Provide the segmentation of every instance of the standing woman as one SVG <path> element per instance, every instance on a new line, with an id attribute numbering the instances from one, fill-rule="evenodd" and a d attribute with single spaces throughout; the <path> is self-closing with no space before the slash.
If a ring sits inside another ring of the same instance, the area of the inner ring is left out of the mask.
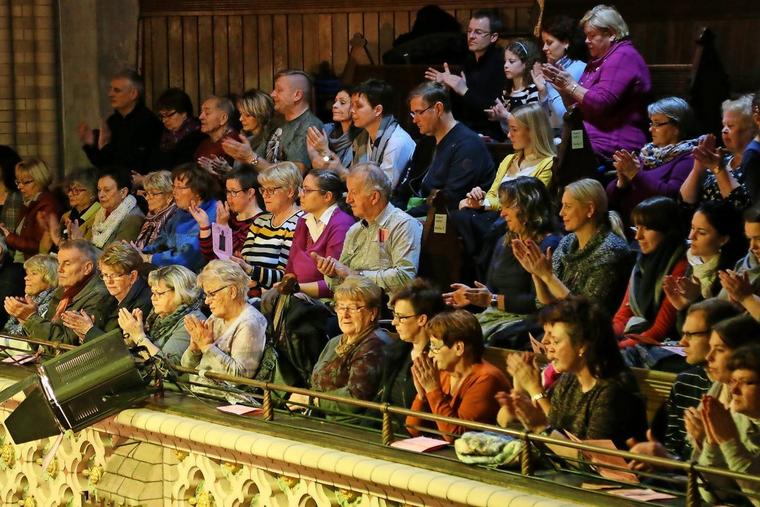
<path id="1" fill-rule="evenodd" d="M 60 216 L 60 207 L 55 197 L 48 188 L 53 179 L 52 175 L 47 165 L 41 159 L 27 159 L 18 163 L 15 169 L 16 183 L 22 196 L 24 205 L 23 212 L 16 227 L 13 232 L 4 224 L 0 224 L 0 230 L 5 236 L 8 247 L 16 251 L 15 262 L 22 262 L 40 252 L 40 243 L 45 232 L 45 229 L 38 217 L 52 215 L 58 220 Z"/>
<path id="2" fill-rule="evenodd" d="M 354 139 L 361 130 L 353 126 L 351 114 L 351 88 L 343 85 L 336 94 L 332 107 L 332 116 L 333 122 L 326 124 L 322 133 L 314 127 L 310 127 L 307 132 L 307 146 L 313 167 L 317 169 L 322 169 L 326 167 L 325 157 L 331 158 L 335 156 L 343 167 L 349 167 L 353 159 L 353 151 L 352 144 Z"/>
<path id="3" fill-rule="evenodd" d="M 0 223 L 5 224 L 10 230 L 15 230 L 22 211 L 23 201 L 21 196 L 15 183 L 15 167 L 21 160 L 17 152 L 7 145 L 0 145 Z"/>
<path id="4" fill-rule="evenodd" d="M 97 184 L 98 199 L 102 208 L 95 215 L 93 226 L 92 241 L 93 245 L 101 249 L 111 242 L 119 240 L 132 241 L 136 239 L 142 227 L 145 217 L 137 204 L 136 198 L 130 194 L 131 182 L 123 171 L 113 170 L 106 170 L 100 174 Z"/>

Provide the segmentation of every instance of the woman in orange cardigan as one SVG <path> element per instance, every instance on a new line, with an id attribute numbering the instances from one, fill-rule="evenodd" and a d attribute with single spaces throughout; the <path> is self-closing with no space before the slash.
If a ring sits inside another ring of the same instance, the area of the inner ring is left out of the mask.
<path id="1" fill-rule="evenodd" d="M 7 244 L 11 249 L 16 250 L 16 262 L 22 262 L 39 253 L 41 240 L 45 230 L 44 224 L 48 223 L 49 214 L 55 216 L 56 223 L 60 218 L 60 206 L 55 197 L 47 188 L 53 180 L 51 172 L 45 162 L 39 159 L 26 159 L 17 164 L 15 170 L 16 183 L 22 196 L 23 202 L 23 213 L 17 227 L 12 231 L 4 224 L 0 224 L 0 231 L 5 235 Z"/>
<path id="2" fill-rule="evenodd" d="M 412 368 L 413 378 L 417 394 L 411 408 L 413 410 L 462 419 L 494 424 L 500 406 L 495 397 L 496 393 L 510 388 L 505 375 L 493 365 L 483 360 L 484 343 L 481 328 L 476 318 L 464 309 L 437 314 L 428 324 L 428 333 L 430 337 L 429 356 L 423 355 L 414 360 Z M 459 425 L 437 422 L 436 427 L 449 442 L 467 429 Z M 423 420 L 409 415 L 406 420 L 407 430 L 414 436 L 419 435 Z"/>

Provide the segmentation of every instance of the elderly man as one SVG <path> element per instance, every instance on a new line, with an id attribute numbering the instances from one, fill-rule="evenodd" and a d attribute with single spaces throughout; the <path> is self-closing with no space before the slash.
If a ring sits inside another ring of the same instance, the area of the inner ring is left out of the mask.
<path id="1" fill-rule="evenodd" d="M 271 95 L 277 115 L 270 130 L 270 136 L 267 142 L 263 143 L 257 154 L 253 152 L 247 143 L 228 139 L 224 145 L 240 160 L 247 160 L 259 173 L 277 162 L 289 161 L 294 163 L 304 176 L 311 168 L 311 161 L 307 150 L 306 141 L 308 128 L 312 126 L 321 131 L 324 125 L 310 110 L 310 99 L 312 95 L 312 79 L 306 72 L 295 70 L 284 70 L 275 75 L 275 85 Z"/>
<path id="2" fill-rule="evenodd" d="M 388 202 L 391 191 L 389 179 L 376 163 L 358 164 L 350 169 L 346 181 L 348 191 L 347 202 L 351 207 L 354 215 L 360 220 L 348 230 L 339 261 L 331 257 L 322 257 L 314 253 L 312 255 L 320 272 L 325 275 L 328 285 L 332 288 L 338 286 L 348 275 L 360 275 L 368 278 L 391 295 L 401 289 L 416 276 L 419 262 L 422 227 L 418 221 Z"/>
<path id="3" fill-rule="evenodd" d="M 78 132 L 84 150 L 91 163 L 97 167 L 117 166 L 143 175 L 155 168 L 157 154 L 163 127 L 159 119 L 143 103 L 144 81 L 140 75 L 130 70 L 125 70 L 112 77 L 108 96 L 114 112 L 105 122 L 101 122 L 99 134 L 83 122 L 78 125 Z"/>
<path id="4" fill-rule="evenodd" d="M 82 239 L 65 241 L 59 245 L 58 260 L 58 271 L 59 285 L 44 316 L 38 314 L 36 305 L 27 299 L 17 298 L 6 298 L 5 303 L 5 310 L 21 322 L 25 331 L 30 337 L 78 345 L 80 341 L 75 331 L 63 324 L 62 317 L 63 312 L 78 313 L 91 319 L 95 326 L 104 327 L 107 319 L 113 313 L 116 302 L 110 295 L 99 275 L 97 268 L 98 252 L 88 241 Z"/>
<path id="5" fill-rule="evenodd" d="M 433 158 L 421 183 L 422 194 L 427 197 L 435 188 L 445 192 L 449 209 L 456 210 L 459 202 L 474 187 L 489 188 L 493 182 L 495 171 L 493 160 L 484 143 L 477 134 L 463 124 L 456 121 L 452 113 L 449 95 L 444 85 L 433 82 L 425 82 L 415 88 L 409 95 L 409 104 L 412 117 L 421 134 L 434 137 L 436 144 Z M 422 205 L 410 211 L 413 216 L 423 216 L 427 211 L 427 205 Z"/>
<path id="6" fill-rule="evenodd" d="M 469 22 L 467 32 L 467 43 L 471 56 L 464 65 L 464 71 L 458 75 L 450 72 L 446 63 L 443 72 L 430 68 L 425 72 L 426 78 L 443 84 L 453 91 L 460 98 L 455 105 L 458 117 L 473 130 L 501 141 L 506 137 L 497 122 L 489 121 L 484 111 L 493 105 L 497 97 L 501 97 L 506 84 L 503 51 L 497 44 L 503 25 L 496 9 L 482 9 L 474 11 Z"/>
<path id="7" fill-rule="evenodd" d="M 215 176 L 219 175 L 221 168 L 225 166 L 230 166 L 234 163 L 234 159 L 223 151 L 222 145 L 225 141 L 238 138 L 238 134 L 230 124 L 235 112 L 235 107 L 231 100 L 225 97 L 212 96 L 203 101 L 199 118 L 201 125 L 201 132 L 207 135 L 200 143 L 195 153 L 195 158 L 198 164 Z"/>

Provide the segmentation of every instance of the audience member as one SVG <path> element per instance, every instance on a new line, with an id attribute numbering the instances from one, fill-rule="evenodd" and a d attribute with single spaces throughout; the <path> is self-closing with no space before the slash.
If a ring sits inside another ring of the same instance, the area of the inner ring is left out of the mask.
<path id="1" fill-rule="evenodd" d="M 18 298 L 6 298 L 4 304 L 6 311 L 21 322 L 25 333 L 30 337 L 71 344 L 78 344 L 80 340 L 76 333 L 62 322 L 61 317 L 65 311 L 76 312 L 89 317 L 95 326 L 101 327 L 105 325 L 115 306 L 115 301 L 110 295 L 99 275 L 97 269 L 99 251 L 83 238 L 61 242 L 57 256 L 58 264 L 58 288 L 50 302 L 47 310 L 43 315 L 31 300 Z"/>
<path id="2" fill-rule="evenodd" d="M 633 260 L 624 237 L 620 220 L 616 213 L 607 211 L 607 202 L 605 190 L 597 180 L 581 179 L 568 185 L 563 194 L 560 216 L 568 233 L 560 242 L 556 251 L 543 254 L 534 241 L 513 240 L 513 252 L 524 269 L 532 274 L 538 301 L 542 304 L 547 304 L 566 297 L 570 294 L 583 295 L 602 305 L 610 313 L 617 308 L 624 292 L 627 277 Z"/>
<path id="3" fill-rule="evenodd" d="M 322 132 L 315 128 L 310 128 L 307 133 L 307 146 L 313 167 L 319 169 L 324 168 L 326 163 L 330 161 L 331 157 L 330 153 L 334 154 L 339 164 L 344 167 L 349 167 L 352 163 L 354 158 L 353 141 L 362 130 L 353 125 L 351 96 L 352 88 L 348 86 L 342 86 L 335 95 L 332 107 L 332 116 L 333 122 L 326 124 Z"/>
<path id="4" fill-rule="evenodd" d="M 255 153 L 265 146 L 274 114 L 274 103 L 271 96 L 258 89 L 249 89 L 236 101 L 243 132 L 238 139 L 226 138 L 221 146 L 228 155 L 235 159 L 235 167 L 239 168 L 244 164 L 253 164 L 257 159 Z"/>
<path id="5" fill-rule="evenodd" d="M 38 313 L 42 314 L 46 313 L 54 293 L 58 286 L 58 265 L 55 257 L 47 254 L 37 254 L 24 262 L 23 292 L 25 299 L 29 299 L 36 305 Z M 22 325 L 16 317 L 9 317 L 2 307 L 0 314 L 7 318 L 2 328 L 2 333 L 14 336 L 22 336 L 26 335 Z M 17 295 L 19 284 L 15 274 L 11 275 L 3 266 L 0 270 L 0 279 L 4 284 L 13 283 L 12 292 L 4 289 L 0 295 L 4 301 L 7 296 Z M 13 340 L 13 345 L 30 348 L 28 343 Z M 2 240 L 0 240 L 0 248 L 2 248 Z M 11 345 L 7 341 L 4 345 Z M 0 316 L 0 321 L 5 320 Z M 18 265 L 14 263 L 14 267 Z"/>
<path id="6" fill-rule="evenodd" d="M 139 307 L 132 310 L 125 308 L 119 308 L 118 322 L 128 343 L 141 347 L 145 347 L 150 355 L 160 354 L 173 362 L 178 362 L 188 347 L 190 340 L 190 336 L 184 324 L 184 318 L 190 315 L 200 320 L 206 319 L 200 310 L 201 300 L 197 286 L 195 273 L 182 266 L 172 265 L 156 269 L 149 274 L 148 283 L 151 289 L 152 308 L 145 318 L 143 312 Z"/>
<path id="7" fill-rule="evenodd" d="M 174 202 L 177 209 L 161 229 L 155 242 L 146 246 L 142 251 L 144 261 L 158 266 L 181 265 L 198 272 L 205 263 L 201 250 L 199 236 L 200 228 L 195 217 L 202 211 L 213 221 L 216 217 L 217 202 L 214 197 L 218 189 L 215 178 L 196 164 L 190 163 L 175 167 L 172 172 Z"/>
<path id="8" fill-rule="evenodd" d="M 356 221 L 340 207 L 345 204 L 343 196 L 345 185 L 336 173 L 329 171 L 313 171 L 307 175 L 300 190 L 300 202 L 304 215 L 299 218 L 296 226 L 284 273 L 293 273 L 296 279 L 299 291 L 315 298 L 324 298 L 331 297 L 332 293 L 311 254 L 314 253 L 322 257 L 340 258 L 346 235 L 349 229 Z"/>
<path id="9" fill-rule="evenodd" d="M 23 295 L 23 282 L 24 272 L 21 264 L 14 262 L 13 256 L 13 252 L 9 250 L 4 237 L 0 234 L 0 301 L 6 301 L 7 298 L 19 296 Z M 0 324 L 5 324 L 8 319 L 14 317 L 13 313 L 7 312 L 5 307 L 0 308 Z"/>
<path id="10" fill-rule="evenodd" d="M 236 259 L 258 287 L 268 289 L 281 280 L 287 264 L 297 222 L 303 214 L 296 202 L 303 180 L 298 168 L 293 162 L 282 162 L 273 165 L 258 175 L 259 191 L 263 197 L 267 212 L 255 218 L 241 249 L 242 260 Z"/>
<path id="11" fill-rule="evenodd" d="M 92 231 L 96 216 L 101 207 L 97 199 L 98 195 L 97 188 L 97 176 L 88 170 L 80 170 L 67 177 L 65 181 L 65 187 L 69 205 L 69 210 L 63 213 L 59 222 L 54 214 L 50 213 L 43 217 L 37 217 L 45 231 L 40 242 L 40 252 L 46 252 L 56 250 L 61 242 L 72 237 L 80 237 L 89 241 L 92 241 Z"/>
<path id="12" fill-rule="evenodd" d="M 234 105 L 229 98 L 222 96 L 211 96 L 202 103 L 200 115 L 200 131 L 207 136 L 200 143 L 195 152 L 194 162 L 214 176 L 219 177 L 234 163 L 234 158 L 227 154 L 223 148 L 224 142 L 229 139 L 238 140 L 238 134 L 232 124 L 235 111 Z"/>
<path id="13" fill-rule="evenodd" d="M 155 168 L 158 148 L 161 138 L 162 126 L 160 120 L 144 105 L 144 79 L 133 70 L 124 70 L 114 75 L 111 80 L 108 95 L 113 112 L 105 122 L 101 122 L 99 131 L 93 131 L 84 121 L 78 125 L 78 134 L 84 150 L 91 163 L 99 169 L 112 166 L 123 168 L 126 172 L 125 176 L 129 177 L 132 170 L 142 175 Z"/>
<path id="14" fill-rule="evenodd" d="M 181 365 L 202 371 L 210 371 L 248 378 L 253 378 L 263 365 L 267 323 L 263 315 L 246 301 L 249 278 L 234 261 L 217 259 L 209 262 L 197 277 L 198 286 L 202 289 L 211 314 L 208 319 L 202 320 L 193 311 L 182 318 L 190 340 L 189 345 L 182 356 Z M 191 381 L 212 386 L 215 382 L 204 376 L 190 375 Z M 192 390 L 219 396 L 219 390 L 193 386 Z M 237 397 L 228 395 L 228 399 Z"/>
<path id="15" fill-rule="evenodd" d="M 483 359 L 484 343 L 480 326 L 472 314 L 464 310 L 454 310 L 437 314 L 428 323 L 429 345 L 429 354 L 422 354 L 413 361 L 412 376 L 417 393 L 410 409 L 417 411 L 428 412 L 437 415 L 494 424 L 499 409 L 496 394 L 509 388 L 509 382 L 500 370 Z M 444 433 L 443 437 L 450 442 L 466 431 L 465 427 L 449 423 L 436 421 L 436 428 Z M 424 428 L 422 419 L 409 415 L 406 420 L 407 430 L 414 436 L 418 436 Z"/>
<path id="16" fill-rule="evenodd" d="M 120 240 L 131 241 L 136 239 L 145 220 L 145 216 L 138 206 L 136 198 L 130 194 L 131 185 L 129 176 L 122 171 L 112 169 L 101 172 L 97 181 L 97 189 L 100 208 L 95 214 L 93 221 L 91 242 L 98 248 L 103 248 L 109 243 Z M 77 239 L 84 236 L 80 229 L 78 236 L 69 230 L 70 239 Z"/>
<path id="17" fill-rule="evenodd" d="M 53 180 L 53 176 L 45 162 L 39 159 L 27 159 L 18 163 L 15 169 L 16 183 L 22 196 L 24 206 L 17 225 L 13 231 L 9 230 L 4 224 L 0 224 L 0 230 L 3 234 L 9 248 L 16 251 L 15 258 L 16 262 L 22 262 L 40 252 L 40 243 L 45 232 L 44 221 L 38 218 L 53 215 L 57 223 L 61 212 L 59 204 L 48 188 Z"/>
<path id="18" fill-rule="evenodd" d="M 422 230 L 419 222 L 389 203 L 391 186 L 387 176 L 377 164 L 368 163 L 354 165 L 349 171 L 346 181 L 348 191 L 347 202 L 351 207 L 354 216 L 360 220 L 347 231 L 340 259 L 329 256 L 322 256 L 312 253 L 319 271 L 325 275 L 328 286 L 334 287 L 347 277 L 354 274 L 367 277 L 391 295 L 399 290 L 415 277 L 418 269 Z"/>
<path id="19" fill-rule="evenodd" d="M 178 88 L 168 88 L 157 98 L 155 109 L 163 125 L 158 152 L 158 160 L 155 167 L 164 170 L 170 170 L 181 164 L 195 161 L 195 154 L 199 145 L 205 137 L 201 130 L 200 120 L 194 116 L 193 104 L 188 94 Z"/>
<path id="20" fill-rule="evenodd" d="M 733 270 L 722 270 L 718 272 L 722 288 L 718 297 L 730 300 L 744 307 L 749 314 L 760 321 L 760 207 L 754 206 L 744 211 L 744 233 L 749 245 L 749 252 L 739 260 Z"/>
<path id="21" fill-rule="evenodd" d="M 746 173 L 742 163 L 743 155 L 756 133 L 752 110 L 752 99 L 746 95 L 734 100 L 726 100 L 722 105 L 722 133 L 723 149 L 716 148 L 714 135 L 709 134 L 700 138 L 697 147 L 693 150 L 694 164 L 690 172 L 680 189 L 681 198 L 685 203 L 695 205 L 705 201 L 726 200 L 741 211 L 757 200 L 757 196 L 750 194 L 749 189 L 757 191 L 760 187 L 760 175 L 753 173 Z"/>
<path id="22" fill-rule="evenodd" d="M 607 185 L 607 192 L 611 208 L 620 213 L 626 226 L 630 224 L 629 218 L 634 207 L 647 198 L 658 196 L 676 198 L 683 182 L 688 176 L 694 161 L 692 151 L 696 144 L 696 140 L 690 138 L 693 130 L 693 114 L 687 102 L 678 97 L 667 97 L 648 105 L 649 123 L 649 130 L 652 136 L 652 142 L 645 145 L 637 155 L 631 151 L 617 150 L 613 155 L 613 164 L 616 171 L 616 179 Z"/>
<path id="23" fill-rule="evenodd" d="M 651 77 L 646 62 L 631 42 L 628 26 L 614 6 L 597 5 L 583 16 L 580 23 L 586 36 L 585 40 L 591 59 L 579 80 L 575 80 L 568 72 L 549 62 L 542 67 L 543 76 L 561 93 L 565 104 L 576 104 L 583 115 L 584 126 L 595 154 L 608 164 L 616 150 L 639 150 L 646 142 L 646 108 L 651 90 Z"/>
<path id="24" fill-rule="evenodd" d="M 144 195 L 148 205 L 148 213 L 134 244 L 137 249 L 141 250 L 157 241 L 161 232 L 177 211 L 177 207 L 173 199 L 173 188 L 172 175 L 170 171 L 163 170 L 150 173 L 144 177 L 142 183 L 144 190 Z"/>
<path id="25" fill-rule="evenodd" d="M 9 230 L 15 230 L 22 214 L 23 200 L 15 182 L 15 169 L 17 164 L 21 162 L 21 158 L 15 150 L 9 146 L 0 144 L 0 223 L 5 225 Z"/>
<path id="26" fill-rule="evenodd" d="M 504 62 L 504 53 L 497 44 L 503 25 L 498 13 L 497 9 L 480 9 L 473 12 L 467 28 L 467 44 L 470 55 L 464 65 L 463 71 L 458 75 L 450 71 L 447 63 L 444 63 L 442 72 L 430 67 L 425 73 L 426 78 L 443 84 L 462 99 L 455 101 L 454 110 L 461 121 L 474 131 L 497 140 L 504 140 L 504 135 L 497 121 L 490 121 L 485 112 L 501 95 L 505 87 Z"/>

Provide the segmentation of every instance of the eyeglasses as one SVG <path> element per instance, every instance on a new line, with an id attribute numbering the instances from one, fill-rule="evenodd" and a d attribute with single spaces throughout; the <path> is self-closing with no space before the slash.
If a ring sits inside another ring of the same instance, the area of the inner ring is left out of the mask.
<path id="1" fill-rule="evenodd" d="M 151 297 L 161 297 L 166 294 L 170 292 L 172 292 L 175 290 L 172 288 L 170 288 L 163 291 L 153 290 L 151 292 Z"/>
<path id="2" fill-rule="evenodd" d="M 226 285 L 212 291 L 211 290 L 205 291 L 205 298 L 208 299 L 212 299 L 216 298 L 219 293 L 225 289 L 231 287 L 231 285 Z"/>
<path id="3" fill-rule="evenodd" d="M 393 314 L 393 320 L 395 320 L 399 322 L 402 322 L 407 319 L 419 316 L 419 314 L 405 315 L 407 316 L 400 315 L 394 311 Z"/>
<path id="4" fill-rule="evenodd" d="M 163 113 L 159 113 L 159 117 L 162 121 L 166 121 L 178 113 L 176 110 L 172 111 Z"/>
<path id="5" fill-rule="evenodd" d="M 697 336 L 701 336 L 710 334 L 711 331 L 708 329 L 709 330 L 695 331 L 683 331 L 681 334 L 682 338 L 689 340 L 693 337 Z"/>
<path id="6" fill-rule="evenodd" d="M 303 186 L 300 190 L 300 193 L 304 194 L 308 194 L 312 192 L 317 192 L 324 193 L 322 190 L 318 189 L 308 189 L 304 187 Z"/>
<path id="7" fill-rule="evenodd" d="M 172 192 L 154 192 L 146 191 L 145 194 L 146 197 L 152 197 L 154 198 L 163 195 L 171 193 Z"/>
<path id="8" fill-rule="evenodd" d="M 675 122 L 672 120 L 668 120 L 666 121 L 660 122 L 656 122 L 650 121 L 649 123 L 649 127 L 659 128 L 669 124 L 673 124 Z"/>
<path id="9" fill-rule="evenodd" d="M 88 191 L 84 188 L 76 187 L 70 187 L 65 191 L 69 194 L 78 195 L 82 193 Z"/>
<path id="10" fill-rule="evenodd" d="M 477 37 L 483 37 L 489 35 L 491 35 L 493 32 L 484 31 L 479 29 L 471 30 L 468 29 L 466 32 L 467 35 L 474 35 Z"/>
<path id="11" fill-rule="evenodd" d="M 276 186 L 278 187 L 261 187 L 258 189 L 259 193 L 263 196 L 270 196 L 282 188 L 281 186 Z"/>
<path id="12" fill-rule="evenodd" d="M 444 343 L 438 346 L 434 346 L 431 341 L 429 344 L 429 353 L 432 354 L 436 354 L 443 348 L 448 346 Z"/>
<path id="13" fill-rule="evenodd" d="M 111 282 L 119 278 L 120 278 L 124 277 L 129 275 L 125 273 L 119 274 L 114 274 L 100 273 L 100 275 L 101 279 L 105 282 Z"/>
<path id="14" fill-rule="evenodd" d="M 239 194 L 244 193 L 248 190 L 246 190 L 240 189 L 242 190 L 229 190 L 229 189 L 225 191 L 226 195 L 231 196 L 234 198 L 238 196 Z"/>
<path id="15" fill-rule="evenodd" d="M 729 382 L 730 388 L 738 387 L 742 388 L 748 386 L 752 386 L 759 385 L 760 381 L 756 380 L 740 379 L 736 379 L 732 378 Z"/>
<path id="16" fill-rule="evenodd" d="M 431 105 L 426 108 L 418 111 L 410 111 L 410 117 L 413 119 L 419 116 L 420 116 L 427 111 L 434 107 L 435 104 Z"/>
<path id="17" fill-rule="evenodd" d="M 27 180 L 20 180 L 16 179 L 15 182 L 16 186 L 18 187 L 22 186 L 26 186 L 34 183 L 34 180 L 31 179 Z"/>
<path id="18" fill-rule="evenodd" d="M 367 306 L 353 305 L 343 305 L 339 304 L 335 306 L 336 313 L 342 313 L 347 311 L 350 313 L 357 313 Z"/>

